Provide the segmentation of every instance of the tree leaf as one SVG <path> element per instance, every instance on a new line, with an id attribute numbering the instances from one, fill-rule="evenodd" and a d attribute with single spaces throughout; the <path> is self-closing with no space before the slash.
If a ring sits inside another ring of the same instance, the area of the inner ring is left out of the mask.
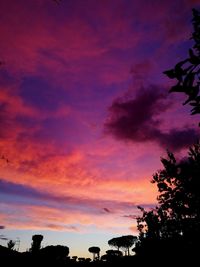
<path id="1" fill-rule="evenodd" d="M 185 92 L 186 90 L 184 89 L 186 88 L 181 85 L 180 84 L 179 82 L 178 85 L 177 83 L 174 87 L 173 85 L 169 91 L 170 92 Z"/>
<path id="2" fill-rule="evenodd" d="M 190 54 L 189 62 L 195 65 L 196 65 L 200 64 L 200 58 L 194 54 L 193 50 L 191 49 L 189 49 L 189 56 Z"/>
<path id="3" fill-rule="evenodd" d="M 174 70 L 175 69 L 172 69 L 162 72 L 167 75 L 170 79 L 172 79 L 176 77 Z"/>

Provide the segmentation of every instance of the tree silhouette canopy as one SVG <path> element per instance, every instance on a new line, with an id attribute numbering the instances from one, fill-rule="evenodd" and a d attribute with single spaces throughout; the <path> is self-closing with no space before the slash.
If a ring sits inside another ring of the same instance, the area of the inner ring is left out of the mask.
<path id="1" fill-rule="evenodd" d="M 32 253 L 35 253 L 39 251 L 41 247 L 41 243 L 43 239 L 43 235 L 33 235 L 32 238 L 32 242 L 33 240 L 32 244 L 31 249 L 30 249 Z"/>
<path id="2" fill-rule="evenodd" d="M 166 245 L 170 244 L 172 250 L 176 245 L 181 250 L 191 254 L 197 253 L 196 243 L 198 243 L 200 236 L 200 143 L 198 143 L 189 148 L 188 157 L 183 159 L 178 162 L 172 153 L 168 152 L 168 158 L 160 158 L 164 168 L 153 175 L 152 183 L 156 183 L 159 193 L 158 198 L 158 205 L 156 208 L 146 212 L 143 207 L 139 207 L 142 212 L 142 216 L 137 218 L 138 228 L 140 235 L 140 241 L 135 249 L 142 252 L 145 245 L 149 246 L 156 243 L 159 247 L 161 243 Z"/>
<path id="3" fill-rule="evenodd" d="M 124 253 L 129 255 L 130 253 L 129 249 L 133 246 L 137 239 L 137 237 L 132 235 L 125 235 L 127 236 L 122 236 L 110 239 L 108 242 L 108 244 L 112 247 L 114 247 L 118 249 L 119 250 L 120 248 L 126 252 Z"/>
<path id="4" fill-rule="evenodd" d="M 93 260 L 95 260 L 96 258 L 97 255 L 97 260 L 98 258 L 99 260 L 100 248 L 98 247 L 92 246 L 94 247 L 89 247 L 88 251 L 93 254 Z"/>
<path id="5" fill-rule="evenodd" d="M 200 97 L 199 93 L 200 85 L 200 13 L 197 9 L 193 9 L 193 19 L 192 19 L 194 31 L 192 34 L 192 38 L 190 38 L 194 40 L 194 45 L 189 51 L 189 57 L 184 60 L 177 63 L 174 68 L 164 71 L 164 75 L 165 74 L 171 79 L 177 79 L 177 84 L 171 87 L 170 92 L 178 92 L 186 94 L 188 98 L 183 104 L 188 104 L 192 106 L 191 113 L 192 115 L 200 113 Z"/>

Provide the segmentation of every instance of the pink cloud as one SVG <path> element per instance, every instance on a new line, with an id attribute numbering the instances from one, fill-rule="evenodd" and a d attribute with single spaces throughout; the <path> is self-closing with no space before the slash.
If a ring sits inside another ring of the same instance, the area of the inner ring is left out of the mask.
<path id="1" fill-rule="evenodd" d="M 57 209 L 52 208 L 35 206 L 31 205 L 16 205 L 2 204 L 1 209 L 5 213 L 4 209 L 12 210 L 12 213 L 8 213 L 1 218 L 6 228 L 10 229 L 45 230 L 70 231 L 90 232 L 90 227 L 96 224 L 97 230 L 102 231 L 111 231 L 115 233 L 122 230 L 124 231 L 127 227 L 127 220 L 122 218 L 118 215 L 116 216 L 107 214 L 105 221 L 105 216 L 101 216 L 93 214 L 93 216 L 76 210 L 65 211 Z"/>

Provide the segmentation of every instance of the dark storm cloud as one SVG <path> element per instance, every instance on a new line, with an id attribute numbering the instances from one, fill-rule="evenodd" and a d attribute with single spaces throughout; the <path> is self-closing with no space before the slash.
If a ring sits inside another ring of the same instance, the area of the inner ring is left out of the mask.
<path id="1" fill-rule="evenodd" d="M 149 88 L 141 88 L 134 98 L 119 98 L 114 101 L 109 109 L 110 115 L 105 124 L 105 132 L 112 135 L 117 139 L 125 141 L 140 142 L 144 142 L 153 141 L 158 143 L 162 147 L 175 150 L 179 150 L 184 147 L 190 145 L 198 139 L 198 135 L 196 131 L 192 129 L 188 128 L 181 130 L 175 129 L 171 129 L 168 133 L 164 132 L 160 129 L 161 124 L 161 120 L 156 117 L 164 113 L 170 106 L 169 101 L 166 101 L 166 93 L 164 89 L 162 90 L 156 86 L 149 86 Z"/>
<path id="2" fill-rule="evenodd" d="M 146 141 L 153 138 L 157 129 L 158 124 L 159 126 L 159 121 L 154 119 L 154 115 L 159 115 L 162 111 L 166 109 L 166 104 L 163 104 L 163 98 L 166 96 L 156 87 L 151 87 L 147 90 L 141 88 L 141 91 L 139 91 L 135 98 L 119 98 L 114 101 L 109 109 L 110 113 L 110 117 L 105 124 L 106 130 L 108 132 L 118 139 L 126 140 L 139 141 L 139 142 Z"/>

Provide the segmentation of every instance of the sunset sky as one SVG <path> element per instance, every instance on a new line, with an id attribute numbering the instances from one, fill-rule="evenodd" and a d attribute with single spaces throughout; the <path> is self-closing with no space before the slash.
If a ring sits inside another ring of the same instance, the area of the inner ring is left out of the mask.
<path id="1" fill-rule="evenodd" d="M 43 246 L 54 244 L 67 245 L 70 249 L 70 255 L 90 256 L 87 249 L 91 246 L 99 246 L 103 252 L 109 248 L 107 241 L 113 237 L 130 234 L 137 235 L 135 216 L 139 214 L 138 205 L 148 208 L 155 206 L 157 193 L 155 186 L 150 183 L 152 175 L 161 167 L 160 158 L 166 154 L 166 148 L 172 151 L 179 157 L 185 155 L 187 146 L 196 141 L 198 134 L 198 117 L 191 117 L 189 108 L 181 105 L 185 97 L 174 94 L 167 94 L 172 82 L 162 73 L 187 56 L 188 49 L 194 43 L 190 40 L 192 29 L 192 8 L 197 6 L 198 0 L 65 0 L 58 1 L 48 0 L 0 0 L 0 182 L 0 244 L 6 246 L 6 239 L 20 238 L 20 251 L 24 251 L 31 246 L 31 238 L 33 234 L 44 234 Z"/>

